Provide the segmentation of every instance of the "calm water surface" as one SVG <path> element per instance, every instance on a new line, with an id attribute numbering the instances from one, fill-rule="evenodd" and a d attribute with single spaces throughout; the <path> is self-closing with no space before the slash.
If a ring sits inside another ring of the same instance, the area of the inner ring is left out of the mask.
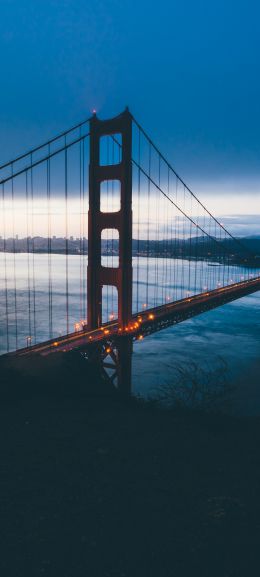
<path id="1" fill-rule="evenodd" d="M 133 366 L 133 379 L 134 391 L 155 398 L 157 394 L 168 393 L 171 401 L 171 389 L 177 386 L 177 394 L 179 388 L 181 393 L 183 384 L 190 386 L 195 366 L 198 381 L 206 382 L 206 393 L 212 388 L 212 400 L 226 412 L 247 415 L 260 415 L 260 292 L 259 292 L 174 326 L 166 330 L 151 336 L 135 345 L 135 350 Z M 224 378 L 225 383 L 221 387 L 224 396 L 218 394 L 218 389 Z M 185 373 L 181 381 L 179 372 L 180 368 Z M 204 403 L 202 398 L 202 408 Z"/>
<path id="2" fill-rule="evenodd" d="M 260 296 L 259 292 L 187 321 L 151 336 L 134 345 L 133 366 L 133 392 L 148 397 L 163 396 L 168 403 L 184 400 L 184 391 L 196 389 L 196 394 L 188 399 L 189 404 L 207 403 L 219 403 L 224 410 L 241 414 L 260 414 Z M 32 342 L 49 339 L 50 325 L 54 336 L 66 333 L 66 258 L 61 255 L 52 255 L 51 263 L 47 255 L 7 254 L 0 253 L 0 268 L 4 273 L 0 281 L 0 353 L 6 352 L 8 331 L 9 349 L 16 349 L 16 316 L 18 333 L 17 338 L 19 347 L 25 346 L 27 336 L 32 335 Z M 146 259 L 140 259 L 137 285 L 137 259 L 133 259 L 134 269 L 133 309 L 156 305 L 186 296 L 188 290 L 193 293 L 196 285 L 205 290 L 205 281 L 208 289 L 215 288 L 223 279 L 223 270 L 221 266 L 208 267 L 207 263 L 191 263 L 190 270 L 187 261 L 181 269 L 180 262 L 150 259 L 148 276 Z M 70 255 L 67 262 L 69 277 L 69 330 L 74 331 L 74 323 L 85 317 L 87 268 L 86 258 Z M 116 296 L 109 289 L 104 295 L 104 321 L 110 313 L 116 314 Z M 240 280 L 247 272 L 241 268 L 230 267 L 230 281 Z M 51 308 L 52 312 L 50 319 L 48 290 L 51 286 L 52 292 Z M 106 258 L 106 263 L 112 266 L 112 258 Z M 202 269 L 203 273 L 200 280 L 197 271 Z M 8 328 L 6 321 L 6 308 L 8 312 Z M 149 281 L 148 290 L 146 284 L 147 277 Z M 51 266 L 51 280 L 49 275 Z"/>

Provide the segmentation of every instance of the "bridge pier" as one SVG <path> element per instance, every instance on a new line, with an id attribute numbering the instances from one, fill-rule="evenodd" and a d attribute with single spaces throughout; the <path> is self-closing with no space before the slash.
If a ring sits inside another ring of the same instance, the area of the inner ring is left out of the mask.
<path id="1" fill-rule="evenodd" d="M 94 363 L 97 368 L 101 378 L 117 389 L 123 397 L 127 398 L 131 396 L 132 373 L 132 363 L 133 341 L 133 337 L 127 335 L 123 337 L 118 337 L 115 339 L 109 339 L 101 343 L 93 343 L 84 351 L 84 355 L 90 363 Z"/>
<path id="2" fill-rule="evenodd" d="M 133 341 L 132 337 L 126 336 L 118 339 L 117 348 L 118 346 L 118 389 L 125 397 L 129 397 L 131 395 L 132 381 L 132 361 L 133 345 Z"/>

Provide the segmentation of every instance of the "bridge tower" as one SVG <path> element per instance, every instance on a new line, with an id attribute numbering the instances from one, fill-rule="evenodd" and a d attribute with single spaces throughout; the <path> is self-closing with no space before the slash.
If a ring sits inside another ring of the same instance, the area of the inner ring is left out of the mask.
<path id="1" fill-rule="evenodd" d="M 132 165 L 131 161 L 132 145 L 132 118 L 127 108 L 121 115 L 109 120 L 99 120 L 94 113 L 90 123 L 90 153 L 89 176 L 89 203 L 88 226 L 88 327 L 92 330 L 102 325 L 102 285 L 111 285 L 116 287 L 118 292 L 118 311 L 119 325 L 123 328 L 128 325 L 132 315 Z M 101 266 L 101 237 L 103 229 L 117 229 L 119 234 L 119 268 L 105 267 Z M 113 180 L 120 181 L 120 210 L 116 212 L 100 212 L 100 201 L 101 183 Z M 120 162 L 116 164 L 100 165 L 100 138 L 106 136 L 112 136 L 120 134 L 122 141 Z"/>
<path id="2" fill-rule="evenodd" d="M 128 325 L 132 315 L 132 160 L 132 117 L 127 108 L 123 113 L 113 119 L 99 120 L 95 113 L 90 121 L 90 152 L 89 175 L 89 202 L 88 225 L 88 281 L 87 308 L 88 328 L 92 330 L 102 326 L 102 289 L 104 285 L 115 286 L 118 294 L 118 318 L 119 326 L 123 329 Z M 105 267 L 101 265 L 101 238 L 103 229 L 117 229 L 119 236 L 119 268 Z M 118 386 L 131 387 L 131 364 L 132 340 L 126 336 L 119 339 L 117 347 L 118 369 L 117 375 Z M 101 184 L 111 180 L 119 181 L 120 189 L 120 209 L 116 212 L 101 212 L 100 208 L 101 192 Z M 120 141 L 120 158 L 117 164 L 104 165 L 101 156 L 101 137 L 111 137 L 117 140 L 119 135 Z"/>

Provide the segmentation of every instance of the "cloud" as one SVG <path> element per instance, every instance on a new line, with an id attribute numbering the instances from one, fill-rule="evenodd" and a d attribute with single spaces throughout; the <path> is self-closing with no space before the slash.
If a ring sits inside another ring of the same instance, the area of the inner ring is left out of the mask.
<path id="1" fill-rule="evenodd" d="M 227 230 L 236 236 L 253 236 L 257 235 L 260 236 L 260 215 L 240 215 L 232 214 L 234 215 L 221 216 L 221 221 Z"/>

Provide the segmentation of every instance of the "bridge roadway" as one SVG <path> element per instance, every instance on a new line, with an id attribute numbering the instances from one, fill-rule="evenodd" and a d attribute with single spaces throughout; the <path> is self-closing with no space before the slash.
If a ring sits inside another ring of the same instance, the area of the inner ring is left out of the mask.
<path id="1" fill-rule="evenodd" d="M 61 351 L 66 352 L 77 349 L 84 351 L 94 343 L 105 343 L 129 335 L 135 340 L 139 340 L 155 332 L 163 329 L 197 315 L 210 310 L 247 295 L 260 290 L 260 277 L 244 281 L 196 295 L 192 296 L 151 309 L 147 309 L 133 316 L 129 326 L 122 330 L 117 321 L 112 321 L 95 330 L 88 330 L 87 325 L 83 330 L 71 333 L 65 336 L 50 340 L 9 353 L 3 356 L 22 356 L 36 354 L 47 355 L 53 352 Z"/>

